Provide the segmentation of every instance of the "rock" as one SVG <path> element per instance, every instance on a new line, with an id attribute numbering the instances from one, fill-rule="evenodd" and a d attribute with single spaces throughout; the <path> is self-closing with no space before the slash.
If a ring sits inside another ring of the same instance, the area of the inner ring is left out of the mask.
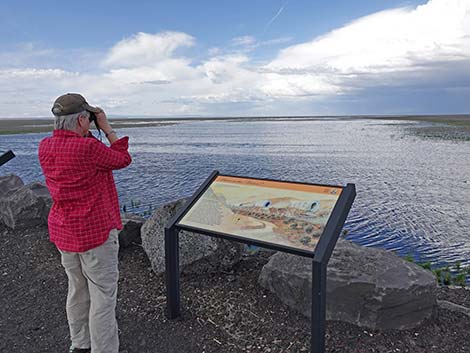
<path id="1" fill-rule="evenodd" d="M 9 227 L 13 229 L 25 227 L 29 227 L 41 224 L 47 224 L 47 218 L 52 204 L 52 200 L 47 187 L 39 183 L 31 183 L 12 190 L 0 196 L 0 221 Z"/>
<path id="2" fill-rule="evenodd" d="M 186 231 L 180 231 L 179 235 L 180 255 L 180 270 L 186 272 L 192 273 L 213 271 L 219 269 L 228 269 L 240 261 L 242 254 L 244 248 L 242 244 Z M 150 218 L 146 221 L 141 230 L 142 242 L 143 247 L 149 258 L 153 269 L 157 274 L 165 272 L 164 227 L 168 221 L 187 200 L 181 199 L 158 208 Z"/>
<path id="3" fill-rule="evenodd" d="M 463 314 L 469 317 L 470 317 L 470 308 L 451 302 L 443 300 L 437 300 L 437 304 L 439 308 L 451 311 L 451 312 Z"/>
<path id="4" fill-rule="evenodd" d="M 126 248 L 133 243 L 142 244 L 141 235 L 141 226 L 145 223 L 146 219 L 142 217 L 133 214 L 127 213 L 123 213 L 125 214 L 121 214 L 122 223 L 123 225 L 123 229 L 119 230 L 118 236 L 119 240 L 120 247 Z"/>
<path id="5" fill-rule="evenodd" d="M 17 189 L 23 186 L 25 184 L 24 183 L 21 179 L 21 178 L 13 174 L 8 174 L 10 175 L 0 176 L 0 197 L 4 195 L 10 191 Z"/>
<path id="6" fill-rule="evenodd" d="M 347 322 L 360 326 L 376 329 L 406 329 L 415 327 L 431 316 L 436 303 L 437 284 L 433 273 L 423 269 L 415 264 L 405 261 L 392 253 L 384 250 L 359 246 L 345 240 L 339 240 L 327 267 L 327 319 Z M 260 284 L 274 293 L 286 304 L 307 317 L 311 317 L 312 259 L 279 252 L 272 256 L 264 267 L 260 276 Z"/>

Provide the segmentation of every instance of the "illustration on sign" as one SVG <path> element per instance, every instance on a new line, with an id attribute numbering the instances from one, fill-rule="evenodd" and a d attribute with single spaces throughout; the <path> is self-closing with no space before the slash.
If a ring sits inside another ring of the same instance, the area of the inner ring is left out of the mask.
<path id="1" fill-rule="evenodd" d="M 217 176 L 208 188 L 180 221 L 178 224 L 242 237 L 294 248 L 313 251 L 320 237 L 342 189 L 341 187 L 336 187 L 284 182 L 226 176 Z"/>

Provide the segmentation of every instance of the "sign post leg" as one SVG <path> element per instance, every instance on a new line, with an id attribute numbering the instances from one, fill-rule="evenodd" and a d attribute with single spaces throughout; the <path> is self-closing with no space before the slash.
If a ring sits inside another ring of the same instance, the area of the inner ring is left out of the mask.
<path id="1" fill-rule="evenodd" d="M 180 277 L 179 268 L 179 232 L 174 227 L 168 228 L 165 227 L 165 254 L 167 298 L 167 314 L 169 319 L 177 319 L 180 315 L 180 285 L 179 281 Z"/>
<path id="2" fill-rule="evenodd" d="M 312 317 L 311 328 L 311 353 L 325 353 L 325 341 L 326 319 L 326 264 L 320 263 L 322 262 L 313 261 L 312 272 L 312 312 L 311 319 Z"/>

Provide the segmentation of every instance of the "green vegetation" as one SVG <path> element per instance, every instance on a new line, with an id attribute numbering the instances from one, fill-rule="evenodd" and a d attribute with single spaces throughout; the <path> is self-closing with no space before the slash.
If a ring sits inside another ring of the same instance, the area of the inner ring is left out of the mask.
<path id="1" fill-rule="evenodd" d="M 466 277 L 470 277 L 470 266 L 463 267 L 460 261 L 456 262 L 453 266 L 448 266 L 432 268 L 431 262 L 419 262 L 415 260 L 412 254 L 409 254 L 404 257 L 405 260 L 410 262 L 415 263 L 420 266 L 424 269 L 432 271 L 436 278 L 438 284 L 447 286 L 450 285 L 455 285 L 464 287 L 470 284 L 469 280 L 468 282 Z"/>
<path id="2" fill-rule="evenodd" d="M 419 121 L 423 121 L 448 125 L 460 127 L 470 128 L 470 115 L 432 115 L 430 116 L 408 116 L 392 117 L 388 117 L 385 119 L 394 120 L 400 120 Z"/>
<path id="3" fill-rule="evenodd" d="M 466 274 L 464 273 L 458 273 L 454 278 L 454 282 L 455 284 L 463 287 L 466 286 Z"/>
<path id="4" fill-rule="evenodd" d="M 409 254 L 405 256 L 404 259 L 409 262 L 415 263 L 415 260 L 412 254 Z"/>
<path id="5" fill-rule="evenodd" d="M 424 262 L 426 263 L 422 263 L 421 266 L 422 268 L 427 270 L 431 270 L 431 263 L 429 262 Z"/>

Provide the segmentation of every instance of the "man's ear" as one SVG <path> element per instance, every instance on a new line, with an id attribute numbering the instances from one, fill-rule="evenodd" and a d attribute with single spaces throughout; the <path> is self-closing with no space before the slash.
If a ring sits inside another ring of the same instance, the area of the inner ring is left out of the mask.
<path id="1" fill-rule="evenodd" d="M 86 126 L 86 124 L 83 124 L 83 120 L 82 119 L 86 118 L 87 120 L 87 117 L 82 115 L 79 115 L 77 121 L 78 128 L 79 128 L 82 133 L 82 137 L 83 135 L 85 138 L 88 129 L 84 126 Z"/>
<path id="2" fill-rule="evenodd" d="M 77 121 L 78 125 L 81 127 L 82 127 L 82 121 L 81 120 L 84 116 L 83 115 L 79 115 Z"/>

